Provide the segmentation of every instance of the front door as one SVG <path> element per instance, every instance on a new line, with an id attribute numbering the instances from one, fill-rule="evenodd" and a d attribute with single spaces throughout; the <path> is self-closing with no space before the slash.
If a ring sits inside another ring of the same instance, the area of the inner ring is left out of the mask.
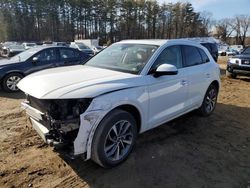
<path id="1" fill-rule="evenodd" d="M 55 48 L 48 48 L 50 49 L 45 49 L 37 53 L 33 56 L 31 58 L 28 62 L 32 64 L 32 68 L 30 69 L 29 70 L 27 74 L 29 74 L 38 71 L 43 70 L 49 68 L 54 68 L 58 60 L 58 57 L 57 52 Z M 34 58 L 36 58 L 35 62 L 34 59 Z"/>
<path id="2" fill-rule="evenodd" d="M 148 75 L 148 90 L 150 99 L 148 113 L 148 129 L 155 127 L 173 118 L 186 110 L 186 102 L 188 90 L 187 74 L 183 66 L 182 59 L 181 46 L 171 46 L 163 50 L 152 67 L 150 71 L 155 70 L 159 65 L 164 64 L 171 64 L 176 66 L 179 72 L 175 75 L 167 75 L 156 78 L 152 75 Z"/>

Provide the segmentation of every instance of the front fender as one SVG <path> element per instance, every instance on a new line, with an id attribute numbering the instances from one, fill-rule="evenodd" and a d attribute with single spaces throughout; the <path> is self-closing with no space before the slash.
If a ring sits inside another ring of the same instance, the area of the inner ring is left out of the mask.
<path id="1" fill-rule="evenodd" d="M 146 127 L 146 121 L 148 105 L 148 93 L 145 87 L 140 87 L 134 88 L 129 89 L 106 94 L 98 97 L 94 99 L 89 107 L 84 114 L 81 115 L 81 122 L 79 131 L 76 139 L 74 142 L 74 147 L 75 155 L 82 153 L 87 152 L 86 159 L 90 159 L 91 155 L 91 151 L 92 143 L 95 132 L 103 118 L 111 111 L 120 106 L 125 105 L 131 105 L 138 109 L 141 116 L 141 128 L 140 132 L 144 132 Z"/>

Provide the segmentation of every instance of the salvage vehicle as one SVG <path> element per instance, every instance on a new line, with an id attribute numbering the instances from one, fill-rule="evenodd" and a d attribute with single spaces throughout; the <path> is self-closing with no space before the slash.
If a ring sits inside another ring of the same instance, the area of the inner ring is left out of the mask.
<path id="1" fill-rule="evenodd" d="M 242 51 L 240 55 L 237 55 L 233 57 L 228 59 L 226 73 L 227 77 L 232 78 L 236 78 L 238 74 L 239 75 L 250 76 L 250 46 L 248 47 L 247 47 Z"/>
<path id="2" fill-rule="evenodd" d="M 15 92 L 19 90 L 17 86 L 16 86 L 19 81 L 25 76 L 31 73 L 45 69 L 50 68 L 61 66 L 66 66 L 79 64 L 83 63 L 88 60 L 90 56 L 78 50 L 70 48 L 64 47 L 57 47 L 35 47 L 27 50 L 9 59 L 4 59 L 0 60 L 0 82 L 1 86 L 5 91 L 10 92 Z"/>
<path id="3" fill-rule="evenodd" d="M 50 69 L 32 74 L 20 81 L 18 86 L 27 96 L 26 101 L 22 102 L 22 106 L 26 111 L 33 127 L 45 142 L 54 146 L 63 145 L 71 150 L 67 153 L 72 157 L 81 156 L 86 160 L 91 159 L 103 167 L 113 167 L 124 161 L 132 151 L 137 135 L 196 109 L 202 116 L 208 116 L 214 111 L 220 86 L 220 70 L 218 65 L 205 47 L 198 43 L 180 39 L 178 40 L 127 40 L 116 43 L 105 49 L 89 60 L 83 65 Z"/>

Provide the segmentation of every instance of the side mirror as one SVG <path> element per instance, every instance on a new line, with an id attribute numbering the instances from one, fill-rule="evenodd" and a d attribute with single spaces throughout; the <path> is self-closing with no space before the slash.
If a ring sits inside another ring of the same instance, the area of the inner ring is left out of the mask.
<path id="1" fill-rule="evenodd" d="M 176 66 L 169 64 L 163 64 L 159 66 L 156 70 L 154 74 L 154 78 L 155 76 L 156 78 L 164 75 L 176 75 L 178 72 L 177 68 L 176 67 Z"/>
<path id="2" fill-rule="evenodd" d="M 34 64 L 38 62 L 38 57 L 33 57 L 32 62 L 33 64 L 34 62 Z"/>

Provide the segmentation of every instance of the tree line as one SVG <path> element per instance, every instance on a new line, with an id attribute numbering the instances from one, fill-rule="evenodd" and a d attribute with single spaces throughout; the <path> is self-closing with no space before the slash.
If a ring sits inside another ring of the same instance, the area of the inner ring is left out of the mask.
<path id="1" fill-rule="evenodd" d="M 154 0 L 44 0 L 40 1 L 36 0 L 0 0 L 0 41 L 6 41 L 10 40 L 19 41 L 72 41 L 75 39 L 94 39 L 99 38 L 101 43 L 110 43 L 126 39 L 160 38 L 165 39 L 193 37 L 202 37 L 211 35 L 211 29 L 214 28 L 215 32 L 215 36 L 225 42 L 227 42 L 229 37 L 234 35 L 238 44 L 245 44 L 246 37 L 250 31 L 250 16 L 246 15 L 242 15 L 220 20 L 216 22 L 212 20 L 212 14 L 205 12 L 200 13 L 195 11 L 191 3 L 168 3 L 160 4 Z"/>
<path id="2" fill-rule="evenodd" d="M 208 36 L 210 25 L 210 17 L 206 14 L 195 12 L 191 3 L 176 3 L 160 4 L 154 0 L 44 0 L 40 1 L 36 0 L 0 0 L 0 41 L 14 40 L 17 41 L 42 41 L 46 40 L 57 41 L 71 41 L 75 39 L 84 39 L 99 38 L 101 42 L 105 43 L 118 41 L 124 39 L 161 38 L 174 38 L 191 37 Z"/>

